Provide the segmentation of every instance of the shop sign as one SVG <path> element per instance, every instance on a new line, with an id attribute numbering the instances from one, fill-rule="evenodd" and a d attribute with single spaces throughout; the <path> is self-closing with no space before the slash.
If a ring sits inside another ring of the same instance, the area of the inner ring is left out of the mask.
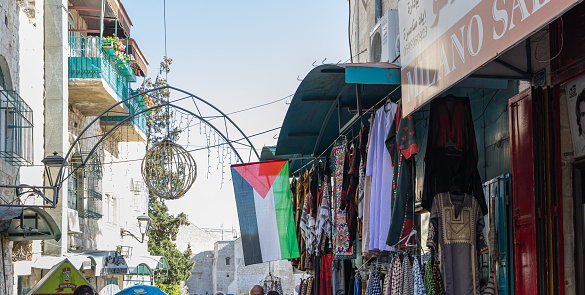
<path id="1" fill-rule="evenodd" d="M 565 84 L 565 90 L 567 101 L 568 115 L 574 151 L 574 156 L 577 158 L 581 157 L 585 155 L 585 76 L 582 76 Z"/>
<path id="2" fill-rule="evenodd" d="M 400 32 L 402 101 L 405 117 L 430 100 L 469 75 L 474 71 L 516 44 L 576 4 L 577 0 L 416 0 L 401 0 L 399 4 L 399 26 Z"/>
<path id="3" fill-rule="evenodd" d="M 51 273 L 47 274 L 48 276 L 39 288 L 30 294 L 41 295 L 53 294 L 66 295 L 72 294 L 78 286 L 85 285 L 91 285 L 68 260 L 64 260 L 58 267 L 54 267 Z"/>
<path id="4" fill-rule="evenodd" d="M 104 258 L 104 266 L 102 269 L 102 274 L 114 274 L 121 275 L 128 274 L 128 267 L 126 262 L 124 258 L 120 253 L 115 251 L 110 251 Z"/>

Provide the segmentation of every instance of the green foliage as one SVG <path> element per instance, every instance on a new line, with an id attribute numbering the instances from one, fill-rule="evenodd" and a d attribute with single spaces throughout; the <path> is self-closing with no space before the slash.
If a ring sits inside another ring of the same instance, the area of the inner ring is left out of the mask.
<path id="1" fill-rule="evenodd" d="M 172 285 L 160 283 L 158 283 L 154 285 L 161 290 L 169 295 L 178 295 L 182 294 L 180 292 L 181 288 L 180 285 L 172 284 Z"/>
<path id="2" fill-rule="evenodd" d="M 169 264 L 168 276 L 159 276 L 155 277 L 155 282 L 164 284 L 177 285 L 186 280 L 190 277 L 190 271 L 195 264 L 191 260 L 192 252 L 190 244 L 185 252 L 181 253 L 176 247 L 175 243 L 180 226 L 189 225 L 185 213 L 179 213 L 176 217 L 168 213 L 168 208 L 163 200 L 151 194 L 149 201 L 149 215 L 152 219 L 148 233 L 149 238 L 148 249 L 151 255 L 160 256 L 165 256 Z"/>
<path id="3" fill-rule="evenodd" d="M 190 271 L 195 264 L 191 260 L 192 252 L 190 244 L 185 252 L 181 253 L 177 248 L 175 243 L 180 226 L 189 225 L 185 213 L 179 213 L 176 217 L 168 213 L 168 208 L 163 200 L 150 192 L 148 210 L 151 220 L 148 232 L 149 239 L 148 246 L 148 250 L 152 256 L 164 256 L 167 260 L 169 264 L 169 268 L 168 275 L 164 276 L 159 275 L 155 276 L 155 283 L 171 290 L 166 292 L 162 287 L 158 287 L 169 294 L 178 294 L 181 282 L 187 280 L 190 276 Z M 166 139 L 177 140 L 180 131 L 172 127 L 172 112 L 170 112 L 164 107 L 154 109 L 147 119 L 148 132 L 147 137 L 147 148 L 158 142 Z M 160 65 L 160 70 L 154 82 L 149 78 L 145 81 L 146 88 L 154 88 L 163 86 L 167 84 L 167 79 L 160 76 L 169 72 L 172 59 L 165 57 L 163 61 Z M 168 89 L 164 89 L 150 92 L 154 105 L 164 104 L 168 101 L 170 93 Z"/>

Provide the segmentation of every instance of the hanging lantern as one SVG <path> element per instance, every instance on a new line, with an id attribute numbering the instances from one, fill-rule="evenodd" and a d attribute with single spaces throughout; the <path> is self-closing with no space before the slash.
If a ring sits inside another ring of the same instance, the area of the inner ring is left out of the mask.
<path id="1" fill-rule="evenodd" d="M 180 198 L 189 190 L 196 178 L 197 174 L 197 169 L 195 161 L 186 149 L 179 145 L 169 140 L 164 140 L 156 144 L 147 150 L 142 162 L 142 175 L 145 183 L 152 193 L 164 199 L 168 199 L 172 200 Z"/>

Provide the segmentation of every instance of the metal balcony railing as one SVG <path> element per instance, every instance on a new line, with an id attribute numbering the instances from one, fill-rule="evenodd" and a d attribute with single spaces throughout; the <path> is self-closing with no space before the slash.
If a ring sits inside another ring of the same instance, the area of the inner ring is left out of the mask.
<path id="1" fill-rule="evenodd" d="M 69 63 L 69 78 L 103 78 L 116 93 L 120 99 L 127 99 L 130 94 L 129 82 L 133 82 L 137 79 L 127 65 L 123 65 L 124 69 L 122 72 L 120 63 L 114 60 L 106 51 L 103 47 L 103 43 L 99 37 L 70 37 L 69 46 L 70 46 Z M 132 123 L 139 129 L 146 133 L 146 123 L 144 115 L 133 117 Z M 136 114 L 140 109 L 140 104 L 132 99 L 124 103 L 128 109 L 130 115 Z M 123 116 L 110 116 L 106 118 L 102 118 L 103 121 L 119 121 L 126 117 Z"/>
<path id="2" fill-rule="evenodd" d="M 32 164 L 33 158 L 33 114 L 32 110 L 24 100 L 23 101 L 16 91 L 8 90 L 0 90 L 0 135 L 2 135 L 2 140 L 0 140 L 0 157 L 13 165 L 18 166 L 28 165 Z"/>

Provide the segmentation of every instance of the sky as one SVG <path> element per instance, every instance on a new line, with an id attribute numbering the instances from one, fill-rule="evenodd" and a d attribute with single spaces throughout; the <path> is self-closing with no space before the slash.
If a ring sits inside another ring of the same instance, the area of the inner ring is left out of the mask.
<path id="1" fill-rule="evenodd" d="M 349 59 L 348 34 L 348 2 L 340 0 L 256 1 L 170 1 L 166 2 L 166 54 L 174 60 L 168 78 L 170 85 L 197 95 L 227 113 L 274 101 L 294 93 L 303 77 L 313 68 L 313 64 L 344 62 Z M 205 150 L 193 153 L 197 166 L 197 179 L 188 193 L 181 199 L 166 202 L 172 214 L 186 213 L 191 223 L 204 228 L 238 228 L 237 212 L 229 168 L 229 161 L 219 161 L 226 149 L 214 149 L 209 153 Z M 131 34 L 150 63 L 148 76 L 154 76 L 165 53 L 164 15 L 163 0 L 152 1 L 125 0 L 124 5 L 133 24 Z M 290 98 L 270 105 L 231 115 L 232 119 L 248 136 L 282 126 Z M 205 132 L 200 133 L 200 128 L 192 128 L 182 133 L 180 143 L 190 147 L 206 146 Z M 278 130 L 250 138 L 259 154 L 262 147 L 276 145 L 278 134 Z M 250 150 L 239 150 L 247 163 Z M 238 139 L 238 135 L 230 134 L 230 139 Z"/>

